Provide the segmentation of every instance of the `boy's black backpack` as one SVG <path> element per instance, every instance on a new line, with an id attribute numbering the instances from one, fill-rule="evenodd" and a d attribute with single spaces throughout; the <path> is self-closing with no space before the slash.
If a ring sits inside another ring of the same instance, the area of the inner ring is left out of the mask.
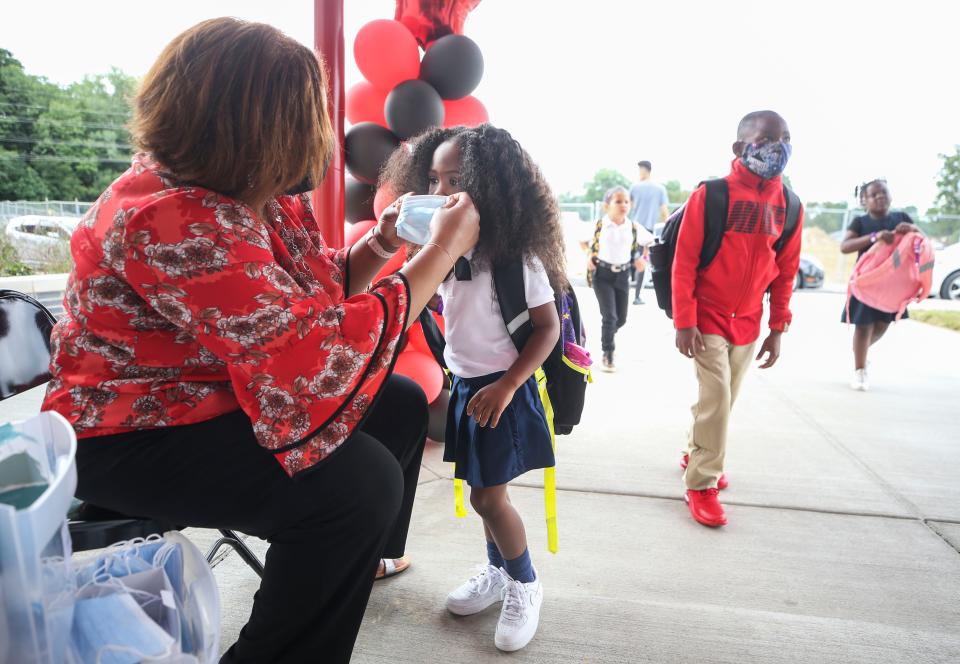
<path id="1" fill-rule="evenodd" d="M 649 258 L 654 287 L 659 307 L 672 319 L 672 268 L 680 226 L 683 220 L 685 204 L 674 212 L 666 221 L 659 240 L 650 247 Z M 726 179 L 715 179 L 702 182 L 706 189 L 704 216 L 704 237 L 698 269 L 704 270 L 718 254 L 726 226 L 729 201 L 729 192 Z M 783 189 L 786 207 L 784 228 L 773 249 L 778 253 L 794 233 L 798 225 L 801 203 L 796 194 L 784 184 Z"/>
<path id="2" fill-rule="evenodd" d="M 582 346 L 584 341 L 579 306 L 572 288 L 556 295 L 555 302 L 560 319 L 561 333 L 556 345 L 542 365 L 546 379 L 547 390 L 554 414 L 553 422 L 555 435 L 569 434 L 575 425 L 579 424 L 584 405 L 586 386 L 590 379 L 588 370 L 578 368 L 564 357 L 563 351 L 566 329 L 567 337 L 573 335 L 572 341 Z M 533 330 L 525 298 L 523 275 L 523 262 L 493 266 L 493 282 L 504 323 L 518 352 L 522 351 Z M 430 311 L 425 308 L 419 318 L 427 342 L 433 356 L 441 366 L 446 367 L 443 357 L 445 341 Z"/>

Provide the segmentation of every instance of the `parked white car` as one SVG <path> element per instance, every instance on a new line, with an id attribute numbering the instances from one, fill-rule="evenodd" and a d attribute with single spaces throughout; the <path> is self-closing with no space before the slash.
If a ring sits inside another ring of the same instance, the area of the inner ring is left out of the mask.
<path id="1" fill-rule="evenodd" d="M 931 294 L 938 296 L 944 299 L 960 300 L 960 243 L 955 243 L 936 252 L 935 263 L 931 290 Z"/>
<path id="2" fill-rule="evenodd" d="M 8 241 L 16 248 L 21 261 L 32 266 L 41 265 L 58 251 L 69 251 L 69 239 L 80 222 L 80 217 L 58 217 L 34 215 L 27 215 L 13 218 L 8 222 L 5 230 Z"/>

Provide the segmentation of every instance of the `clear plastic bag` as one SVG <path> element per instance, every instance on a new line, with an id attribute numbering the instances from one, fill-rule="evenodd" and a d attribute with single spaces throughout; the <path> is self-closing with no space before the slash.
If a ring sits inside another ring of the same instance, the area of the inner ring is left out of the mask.
<path id="1" fill-rule="evenodd" d="M 0 604 L 0 617 L 8 634 L 5 654 L 0 647 L 0 661 L 21 664 L 59 664 L 63 662 L 73 615 L 75 587 L 71 561 L 71 548 L 66 519 L 67 510 L 76 488 L 75 452 L 76 438 L 72 428 L 59 414 L 47 412 L 23 422 L 0 426 Z"/>

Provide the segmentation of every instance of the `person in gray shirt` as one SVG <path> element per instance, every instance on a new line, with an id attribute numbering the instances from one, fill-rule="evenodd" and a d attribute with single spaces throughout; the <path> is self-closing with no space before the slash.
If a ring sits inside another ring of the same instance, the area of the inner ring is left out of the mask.
<path id="1" fill-rule="evenodd" d="M 629 216 L 631 220 L 639 224 L 652 233 L 656 224 L 664 222 L 667 218 L 669 212 L 667 191 L 663 185 L 650 179 L 652 168 L 651 161 L 641 160 L 638 164 L 639 181 L 630 188 L 631 210 Z M 642 304 L 641 291 L 645 275 L 645 270 L 639 270 L 636 276 L 636 286 L 634 304 Z"/>

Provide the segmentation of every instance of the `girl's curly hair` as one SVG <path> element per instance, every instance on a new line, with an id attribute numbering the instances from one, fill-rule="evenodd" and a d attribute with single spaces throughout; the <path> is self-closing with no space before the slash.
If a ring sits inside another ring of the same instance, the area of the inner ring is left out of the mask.
<path id="1" fill-rule="evenodd" d="M 428 193 L 428 177 L 435 150 L 446 141 L 455 140 L 460 146 L 460 176 L 462 189 L 470 195 L 480 214 L 480 234 L 475 256 L 491 264 L 520 260 L 535 255 L 543 264 L 553 288 L 558 292 L 569 287 L 565 266 L 565 250 L 558 203 L 539 169 L 529 155 L 507 131 L 484 123 L 476 128 L 458 127 L 429 130 L 412 139 L 393 153 L 380 177 L 380 186 L 387 186 L 399 195 L 405 192 Z"/>

